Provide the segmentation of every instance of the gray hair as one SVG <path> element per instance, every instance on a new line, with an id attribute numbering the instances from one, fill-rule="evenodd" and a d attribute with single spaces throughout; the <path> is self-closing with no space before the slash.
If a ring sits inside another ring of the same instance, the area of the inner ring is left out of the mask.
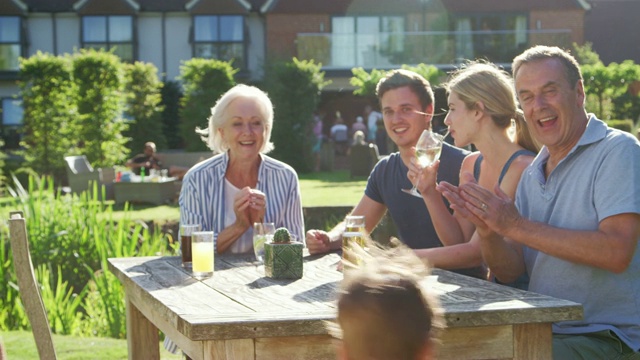
<path id="1" fill-rule="evenodd" d="M 574 89 L 578 81 L 583 81 L 583 79 L 579 64 L 575 58 L 568 52 L 558 47 L 538 45 L 530 48 L 526 50 L 521 54 L 514 58 L 512 65 L 513 78 L 515 79 L 521 66 L 528 63 L 549 59 L 556 59 L 560 61 L 565 68 L 565 75 L 572 89 Z"/>
<path id="2" fill-rule="evenodd" d="M 264 143 L 259 151 L 264 154 L 270 152 L 274 147 L 270 140 L 274 117 L 273 104 L 266 93 L 256 87 L 243 84 L 238 84 L 230 89 L 218 99 L 216 103 L 211 109 L 211 115 L 208 119 L 209 123 L 208 128 L 204 129 L 196 128 L 196 133 L 200 134 L 202 139 L 210 149 L 218 153 L 226 152 L 230 146 L 224 142 L 218 130 L 224 126 L 229 119 L 223 117 L 224 113 L 230 104 L 235 100 L 239 98 L 253 99 L 260 109 L 265 125 Z"/>

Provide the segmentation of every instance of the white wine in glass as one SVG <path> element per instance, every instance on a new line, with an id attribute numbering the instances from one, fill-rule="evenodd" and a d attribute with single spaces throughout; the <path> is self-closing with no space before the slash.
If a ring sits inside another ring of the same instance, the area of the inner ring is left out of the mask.
<path id="1" fill-rule="evenodd" d="M 416 144 L 416 157 L 418 161 L 418 166 L 422 168 L 429 166 L 439 159 L 441 152 L 444 140 L 442 136 L 429 130 L 424 130 Z M 417 186 L 419 182 L 419 177 L 415 185 L 410 189 L 400 189 L 404 192 L 417 197 L 421 197 L 421 194 L 417 190 Z"/>

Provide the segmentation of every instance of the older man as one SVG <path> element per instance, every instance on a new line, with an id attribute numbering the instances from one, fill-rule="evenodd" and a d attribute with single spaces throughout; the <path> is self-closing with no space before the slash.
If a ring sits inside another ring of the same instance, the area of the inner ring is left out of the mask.
<path id="1" fill-rule="evenodd" d="M 480 235 L 483 257 L 498 279 L 505 282 L 513 281 L 526 270 L 531 278 L 528 290 L 584 304 L 584 321 L 554 323 L 553 353 L 555 359 L 640 359 L 640 255 L 636 250 L 640 229 L 640 145 L 634 136 L 609 127 L 584 109 L 585 92 L 580 67 L 571 55 L 556 47 L 537 46 L 526 51 L 514 59 L 513 66 L 516 93 L 531 132 L 544 147 L 529 168 L 523 173 L 514 202 L 496 187 L 493 193 L 474 184 L 465 184 L 458 189 L 447 184 L 440 184 L 439 188 L 459 213 L 475 222 Z"/>

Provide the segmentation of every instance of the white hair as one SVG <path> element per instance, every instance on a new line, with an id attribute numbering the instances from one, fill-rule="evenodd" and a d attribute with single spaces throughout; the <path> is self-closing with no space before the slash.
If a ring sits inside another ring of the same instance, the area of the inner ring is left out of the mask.
<path id="1" fill-rule="evenodd" d="M 273 150 L 274 146 L 270 141 L 274 115 L 273 106 L 271 101 L 266 93 L 256 87 L 243 84 L 238 84 L 230 89 L 218 99 L 216 103 L 211 109 L 211 115 L 208 119 L 209 123 L 208 128 L 204 129 L 196 128 L 196 132 L 201 135 L 202 139 L 212 151 L 219 153 L 225 152 L 229 149 L 229 145 L 225 143 L 218 129 L 222 128 L 228 120 L 223 117 L 224 112 L 233 101 L 239 98 L 245 98 L 254 100 L 261 111 L 265 125 L 264 141 L 259 152 L 265 154 Z"/>

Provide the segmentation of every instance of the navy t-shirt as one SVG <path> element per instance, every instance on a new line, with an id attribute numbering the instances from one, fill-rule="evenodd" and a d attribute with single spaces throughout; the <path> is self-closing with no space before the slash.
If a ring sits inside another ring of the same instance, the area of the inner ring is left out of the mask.
<path id="1" fill-rule="evenodd" d="M 438 247 L 442 246 L 434 228 L 431 218 L 423 199 L 404 193 L 400 189 L 409 189 L 413 186 L 407 177 L 408 169 L 402 161 L 400 154 L 396 152 L 380 160 L 373 170 L 368 180 L 365 193 L 369 198 L 386 206 L 396 226 L 400 240 L 412 249 L 421 249 Z M 469 152 L 445 143 L 441 153 L 439 170 L 437 176 L 437 182 L 446 181 L 457 186 L 459 182 L 459 175 L 462 161 Z"/>

